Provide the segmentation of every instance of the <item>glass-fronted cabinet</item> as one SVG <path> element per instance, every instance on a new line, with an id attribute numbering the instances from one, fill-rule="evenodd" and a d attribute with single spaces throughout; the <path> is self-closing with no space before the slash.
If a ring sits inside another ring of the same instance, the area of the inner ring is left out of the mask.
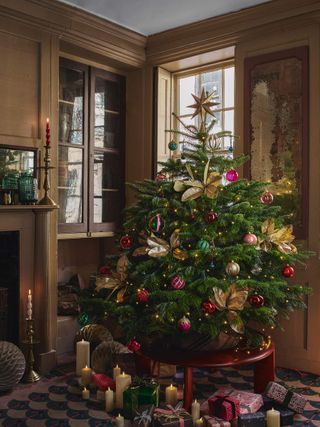
<path id="1" fill-rule="evenodd" d="M 125 81 L 123 77 L 112 73 L 85 66 L 65 59 L 61 59 L 60 66 L 59 109 L 59 171 L 58 178 L 59 200 L 59 233 L 87 233 L 109 231 L 113 231 L 118 225 L 124 198 L 124 149 L 125 127 Z"/>

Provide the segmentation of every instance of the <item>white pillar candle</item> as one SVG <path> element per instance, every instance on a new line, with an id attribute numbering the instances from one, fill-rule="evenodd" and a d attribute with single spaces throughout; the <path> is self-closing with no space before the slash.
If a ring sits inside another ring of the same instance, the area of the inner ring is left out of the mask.
<path id="1" fill-rule="evenodd" d="M 82 391 L 82 398 L 86 400 L 88 400 L 90 396 L 90 391 L 88 389 L 84 388 Z"/>
<path id="2" fill-rule="evenodd" d="M 197 419 L 195 422 L 195 427 L 203 427 L 204 423 L 202 416 L 201 418 Z"/>
<path id="3" fill-rule="evenodd" d="M 267 427 L 280 427 L 280 412 L 272 408 L 272 409 L 267 411 Z"/>
<path id="4" fill-rule="evenodd" d="M 167 404 L 174 406 L 176 405 L 178 400 L 177 391 L 177 387 L 176 387 L 171 384 L 171 385 L 166 387 L 165 392 L 165 400 Z"/>
<path id="5" fill-rule="evenodd" d="M 81 381 L 82 385 L 86 386 L 86 385 L 90 384 L 91 381 L 92 369 L 87 366 L 85 366 L 81 371 Z"/>
<path id="6" fill-rule="evenodd" d="M 105 392 L 105 397 L 106 411 L 108 412 L 112 412 L 114 409 L 114 394 L 113 390 L 110 389 L 110 386 Z"/>
<path id="7" fill-rule="evenodd" d="M 123 408 L 123 392 L 128 388 L 131 383 L 131 376 L 123 372 L 123 373 L 117 376 L 115 382 L 116 380 L 116 408 L 121 409 Z"/>
<path id="8" fill-rule="evenodd" d="M 115 419 L 115 423 L 116 427 L 124 427 L 124 417 L 119 414 Z"/>
<path id="9" fill-rule="evenodd" d="M 81 370 L 85 367 L 90 365 L 90 343 L 82 339 L 82 341 L 77 342 L 76 349 L 76 372 L 77 376 L 81 376 Z"/>
<path id="10" fill-rule="evenodd" d="M 103 390 L 99 390 L 98 388 L 97 393 L 97 400 L 100 401 L 105 401 L 105 392 Z"/>
<path id="11" fill-rule="evenodd" d="M 32 294 L 30 288 L 28 292 L 27 303 L 27 316 L 28 320 L 31 320 L 32 318 Z"/>
<path id="12" fill-rule="evenodd" d="M 121 374 L 121 369 L 117 364 L 113 369 L 113 379 L 116 380 L 116 377 Z"/>
<path id="13" fill-rule="evenodd" d="M 192 404 L 191 409 L 191 413 L 194 424 L 200 417 L 200 403 L 195 399 L 193 403 Z"/>

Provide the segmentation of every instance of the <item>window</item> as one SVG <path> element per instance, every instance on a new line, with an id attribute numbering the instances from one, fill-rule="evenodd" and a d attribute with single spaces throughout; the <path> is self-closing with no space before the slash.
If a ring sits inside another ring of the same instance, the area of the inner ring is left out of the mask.
<path id="1" fill-rule="evenodd" d="M 208 95 L 213 92 L 216 96 L 214 100 L 220 104 L 213 108 L 215 112 L 216 122 L 212 133 L 217 133 L 223 131 L 230 131 L 233 135 L 234 131 L 234 66 L 230 64 L 216 68 L 213 67 L 200 73 L 187 74 L 176 75 L 176 90 L 177 98 L 175 104 L 176 106 L 175 111 L 185 124 L 198 126 L 198 117 L 191 119 L 193 110 L 186 106 L 194 104 L 192 94 L 199 96 L 203 88 Z M 221 148 L 228 150 L 232 150 L 233 138 L 225 137 L 221 139 Z M 182 125 L 178 123 L 177 126 L 179 130 L 182 130 Z M 208 123 L 212 120 L 209 115 Z"/>

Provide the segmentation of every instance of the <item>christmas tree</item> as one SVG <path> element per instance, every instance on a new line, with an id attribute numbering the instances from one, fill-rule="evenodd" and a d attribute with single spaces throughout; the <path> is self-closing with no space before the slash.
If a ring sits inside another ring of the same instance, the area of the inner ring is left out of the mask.
<path id="1" fill-rule="evenodd" d="M 303 297 L 309 290 L 304 286 L 288 284 L 287 279 L 294 276 L 296 263 L 301 262 L 307 256 L 293 244 L 292 212 L 284 213 L 282 207 L 273 205 L 273 194 L 266 190 L 267 183 L 249 181 L 238 177 L 237 168 L 248 159 L 243 155 L 236 158 L 224 155 L 220 142 L 224 138 L 229 137 L 230 133 L 213 134 L 212 130 L 216 121 L 213 110 L 216 104 L 212 95 L 206 95 L 203 90 L 199 97 L 193 95 L 195 102 L 191 107 L 198 120 L 198 126 L 185 125 L 176 115 L 181 131 L 170 131 L 184 147 L 181 158 L 172 158 L 161 164 L 161 171 L 154 180 L 146 180 L 131 185 L 136 194 L 136 203 L 126 210 L 123 231 L 118 240 L 121 253 L 118 258 L 108 257 L 106 266 L 100 273 L 81 304 L 90 319 L 114 316 L 123 328 L 128 338 L 140 342 L 162 340 L 170 345 L 181 345 L 192 336 L 193 349 L 197 349 L 197 343 L 218 339 L 221 334 L 243 340 L 249 346 L 264 345 L 264 327 L 273 329 L 279 325 L 279 317 L 287 316 L 290 311 L 304 307 Z M 169 143 L 169 149 L 175 151 L 179 144 L 173 140 Z"/>

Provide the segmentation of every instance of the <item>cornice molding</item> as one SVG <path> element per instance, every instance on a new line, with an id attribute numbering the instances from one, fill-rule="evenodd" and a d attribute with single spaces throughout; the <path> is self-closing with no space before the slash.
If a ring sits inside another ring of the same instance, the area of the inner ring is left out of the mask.
<path id="1" fill-rule="evenodd" d="M 145 55 L 146 37 L 138 33 L 77 8 L 54 0 L 9 0 L 0 0 L 0 15 L 12 18 L 28 25 L 32 24 L 34 27 L 58 36 L 62 40 L 92 51 L 109 57 L 116 61 L 131 67 L 141 67 L 145 62 Z"/>
<path id="2" fill-rule="evenodd" d="M 154 65 L 158 65 L 182 58 L 237 44 L 241 40 L 261 30 L 264 26 L 268 26 L 268 31 L 270 31 L 269 26 L 278 26 L 285 21 L 286 26 L 299 20 L 300 24 L 307 17 L 315 19 L 315 12 L 320 12 L 320 0 L 314 0 L 272 0 L 272 1 L 236 12 L 212 18 L 183 26 L 153 35 L 148 37 L 146 53 L 147 57 L 147 62 Z"/>

